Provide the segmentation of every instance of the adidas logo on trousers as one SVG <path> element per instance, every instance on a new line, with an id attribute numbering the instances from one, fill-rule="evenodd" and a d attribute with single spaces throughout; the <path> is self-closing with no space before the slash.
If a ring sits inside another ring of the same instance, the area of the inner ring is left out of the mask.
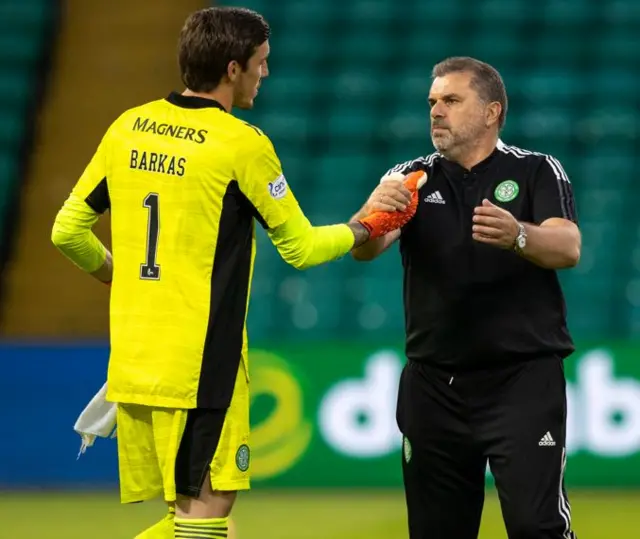
<path id="1" fill-rule="evenodd" d="M 555 446 L 556 444 L 549 432 L 547 432 L 542 438 L 539 442 L 539 446 Z"/>

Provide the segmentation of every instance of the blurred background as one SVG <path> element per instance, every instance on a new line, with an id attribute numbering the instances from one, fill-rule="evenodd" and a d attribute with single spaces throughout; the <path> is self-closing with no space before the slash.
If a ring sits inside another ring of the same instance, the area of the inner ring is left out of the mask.
<path id="1" fill-rule="evenodd" d="M 318 225 L 344 221 L 359 208 L 384 172 L 394 164 L 431 153 L 427 100 L 432 65 L 450 55 L 471 55 L 499 68 L 506 82 L 510 103 L 504 142 L 553 155 L 562 162 L 574 186 L 583 236 L 583 252 L 580 267 L 561 273 L 578 350 L 567 362 L 569 385 L 568 483 L 576 529 L 581 539 L 604 539 L 637 535 L 640 524 L 640 189 L 636 174 L 640 167 L 640 2 L 636 0 L 288 0 L 246 0 L 237 4 L 259 10 L 272 25 L 271 75 L 261 89 L 256 109 L 240 116 L 265 130 L 274 142 L 289 181 L 309 218 Z M 49 242 L 54 216 L 94 151 L 107 126 L 125 109 L 181 89 L 175 58 L 177 34 L 188 13 L 212 3 L 194 0 L 113 0 L 106 2 L 35 0 L 0 0 L 0 414 L 0 538 L 130 539 L 164 512 L 159 504 L 118 505 L 115 440 L 101 440 L 77 461 L 79 439 L 71 428 L 79 412 L 104 382 L 108 355 L 107 291 L 60 256 Z M 400 437 L 393 419 L 398 376 L 404 360 L 400 259 L 395 249 L 370 265 L 347 259 L 302 273 L 286 267 L 261 230 L 249 319 L 253 384 L 252 406 L 254 491 L 241 497 L 235 511 L 241 538 L 398 538 L 407 537 L 400 474 Z M 481 539 L 503 539 L 505 535 L 489 471 Z M 108 215 L 96 227 L 97 234 L 109 245 Z"/>

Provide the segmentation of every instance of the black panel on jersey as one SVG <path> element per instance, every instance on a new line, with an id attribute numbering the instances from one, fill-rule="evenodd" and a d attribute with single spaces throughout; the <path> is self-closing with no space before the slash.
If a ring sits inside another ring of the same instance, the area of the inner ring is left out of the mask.
<path id="1" fill-rule="evenodd" d="M 197 408 L 228 408 L 233 393 L 236 377 L 240 366 L 243 342 L 243 333 L 247 304 L 251 266 L 253 225 L 253 208 L 239 188 L 238 184 L 235 180 L 230 182 L 223 198 L 218 234 L 218 238 L 215 250 L 211 280 L 210 312 L 203 353 L 203 359 L 197 399 Z"/>
<path id="2" fill-rule="evenodd" d="M 90 194 L 85 198 L 85 202 L 98 214 L 103 214 L 106 210 L 110 208 L 110 199 L 107 182 L 107 178 L 105 176 L 98 184 Z"/>
<path id="3" fill-rule="evenodd" d="M 269 227 L 268 223 L 266 221 L 259 212 L 257 208 L 253 205 L 249 199 L 247 199 L 247 203 L 251 210 L 253 216 L 258 222 L 262 227 L 265 230 L 270 230 Z"/>

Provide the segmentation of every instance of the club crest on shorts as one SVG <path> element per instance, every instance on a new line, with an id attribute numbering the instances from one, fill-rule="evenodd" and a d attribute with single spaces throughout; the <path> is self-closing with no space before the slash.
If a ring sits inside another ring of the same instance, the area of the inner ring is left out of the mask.
<path id="1" fill-rule="evenodd" d="M 496 188 L 494 192 L 495 199 L 501 202 L 508 202 L 514 200 L 518 196 L 519 192 L 519 186 L 515 181 L 511 180 L 507 180 L 500 183 Z"/>
<path id="2" fill-rule="evenodd" d="M 403 451 L 405 462 L 408 463 L 410 462 L 412 455 L 412 450 L 411 445 L 407 437 L 405 435 L 403 438 Z"/>
<path id="3" fill-rule="evenodd" d="M 242 472 L 246 472 L 249 468 L 250 456 L 250 451 L 248 445 L 242 444 L 238 449 L 236 453 L 236 457 L 235 458 L 238 469 Z"/>

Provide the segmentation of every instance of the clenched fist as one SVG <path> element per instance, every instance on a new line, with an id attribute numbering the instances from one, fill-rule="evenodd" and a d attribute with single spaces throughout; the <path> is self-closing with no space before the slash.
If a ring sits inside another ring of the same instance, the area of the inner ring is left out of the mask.
<path id="1" fill-rule="evenodd" d="M 382 183 L 374 190 L 363 210 L 368 215 L 358 221 L 370 231 L 370 240 L 382 236 L 403 226 L 411 220 L 415 214 L 418 204 L 418 191 L 425 183 L 427 179 L 426 173 L 422 171 L 409 173 L 406 177 L 401 174 L 391 175 L 383 179 Z"/>
<path id="2" fill-rule="evenodd" d="M 366 215 L 379 211 L 389 212 L 398 211 L 404 211 L 411 201 L 411 193 L 404 185 L 405 176 L 399 173 L 383 177 L 381 182 L 372 193 L 365 204 L 363 209 Z"/>

